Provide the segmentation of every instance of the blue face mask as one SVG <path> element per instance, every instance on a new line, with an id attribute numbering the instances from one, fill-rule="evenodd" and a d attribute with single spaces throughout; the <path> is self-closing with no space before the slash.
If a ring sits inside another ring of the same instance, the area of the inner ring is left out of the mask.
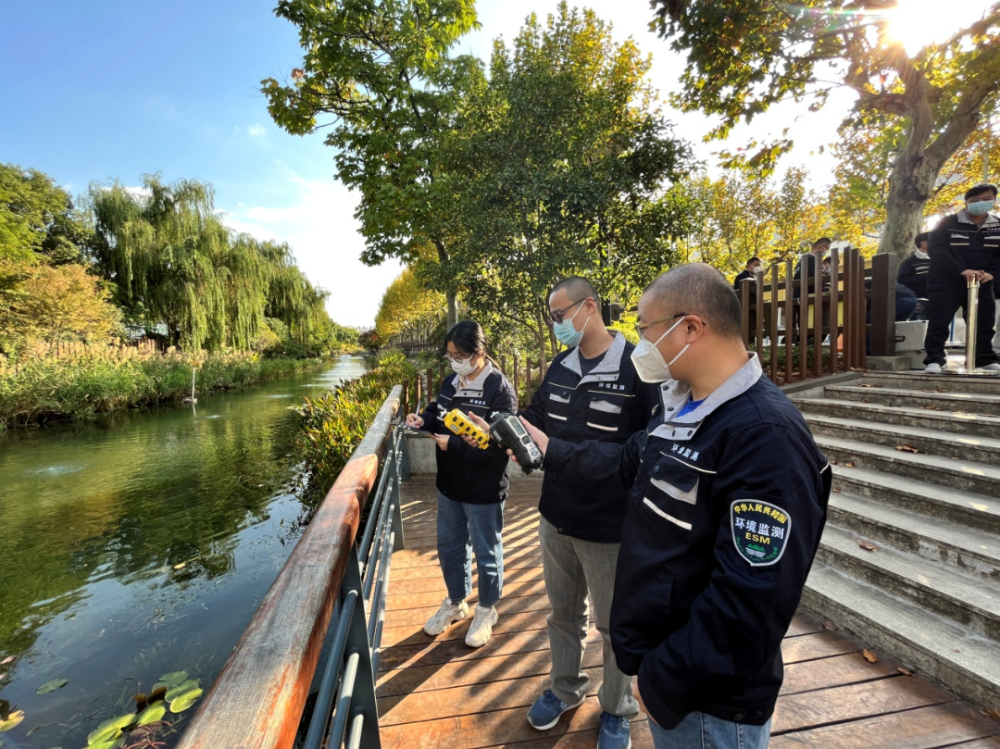
<path id="1" fill-rule="evenodd" d="M 579 313 L 582 305 L 573 316 L 558 323 L 553 326 L 553 333 L 558 341 L 569 348 L 572 348 L 578 345 L 582 339 L 584 331 L 591 316 L 587 316 L 587 320 L 581 330 L 577 331 L 571 322 Z"/>
<path id="2" fill-rule="evenodd" d="M 988 213 L 993 207 L 995 203 L 995 199 L 991 199 L 987 200 L 984 200 L 967 203 L 967 210 L 970 215 L 982 215 Z"/>

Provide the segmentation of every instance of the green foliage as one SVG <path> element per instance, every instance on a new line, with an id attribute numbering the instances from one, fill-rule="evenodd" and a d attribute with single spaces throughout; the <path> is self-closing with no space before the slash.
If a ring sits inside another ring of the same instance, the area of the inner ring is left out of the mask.
<path id="1" fill-rule="evenodd" d="M 380 357 L 373 368 L 360 377 L 336 388 L 315 399 L 307 399 L 297 412 L 301 418 L 299 448 L 311 475 L 308 494 L 303 500 L 313 512 L 318 506 L 366 432 L 392 388 L 414 374 L 414 369 L 402 353 L 395 352 Z"/>
<path id="2" fill-rule="evenodd" d="M 0 425 L 21 425 L 71 417 L 89 417 L 169 400 L 178 400 L 190 394 L 192 366 L 197 366 L 197 393 L 233 389 L 285 376 L 318 364 L 318 360 L 296 359 L 264 359 L 254 354 L 236 352 L 192 355 L 174 351 L 164 355 L 129 347 L 101 345 L 75 345 L 68 351 L 40 350 L 20 361 L 0 357 Z"/>
<path id="3" fill-rule="evenodd" d="M 75 210 L 68 194 L 54 184 L 50 177 L 36 170 L 25 170 L 13 165 L 0 163 L 0 260 L 15 260 L 27 262 L 47 261 L 56 264 L 82 261 L 83 250 L 91 239 L 91 231 L 83 216 Z"/>
<path id="4" fill-rule="evenodd" d="M 296 135 L 333 125 L 325 142 L 335 149 L 339 179 L 361 195 L 357 214 L 367 246 L 361 260 L 375 265 L 392 256 L 410 259 L 418 247 L 430 241 L 444 257 L 449 233 L 437 203 L 447 189 L 447 179 L 441 179 L 441 142 L 462 91 L 478 63 L 470 57 L 448 58 L 448 51 L 463 34 L 477 26 L 473 0 L 409 0 L 375 4 L 358 0 L 279 0 L 275 13 L 298 27 L 304 58 L 301 68 L 294 70 L 289 86 L 270 78 L 261 82 L 275 123 Z"/>

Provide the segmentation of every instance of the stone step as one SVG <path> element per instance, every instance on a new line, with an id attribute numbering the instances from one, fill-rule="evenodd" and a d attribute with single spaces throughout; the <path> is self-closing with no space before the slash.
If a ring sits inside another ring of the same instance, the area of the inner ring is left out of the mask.
<path id="1" fill-rule="evenodd" d="M 847 529 L 828 524 L 823 534 L 817 559 L 887 593 L 907 599 L 940 616 L 955 621 L 975 634 L 993 640 L 1000 650 L 1000 582 L 983 580 L 915 555 L 875 544 L 872 539 L 861 537 Z M 875 550 L 864 549 L 859 542 L 875 546 Z"/>
<path id="2" fill-rule="evenodd" d="M 1000 417 L 948 411 L 928 410 L 919 406 L 892 407 L 874 403 L 865 403 L 827 398 L 792 398 L 803 414 L 814 414 L 849 419 L 856 419 L 959 434 L 970 436 L 994 437 L 1000 434 Z"/>
<path id="3" fill-rule="evenodd" d="M 949 458 L 960 458 L 1000 467 L 1000 439 L 979 436 L 973 437 L 950 433 L 897 425 L 888 425 L 861 419 L 851 419 L 811 414 L 804 414 L 805 418 L 814 434 L 848 440 L 852 439 L 892 448 L 903 446 L 916 448 L 922 453 Z"/>
<path id="4" fill-rule="evenodd" d="M 925 560 L 978 577 L 1000 587 L 1000 544 L 995 534 L 955 523 L 942 523 L 939 519 L 880 502 L 841 492 L 831 494 L 829 509 L 829 522 L 838 527 L 871 540 L 880 547 L 889 546 L 899 550 L 915 554 Z"/>
<path id="5" fill-rule="evenodd" d="M 843 493 L 870 499 L 882 504 L 901 508 L 932 517 L 948 523 L 955 523 L 1000 537 L 1000 500 L 993 497 L 927 483 L 921 480 L 858 468 L 834 467 L 834 487 Z"/>
<path id="6" fill-rule="evenodd" d="M 878 387 L 864 387 L 853 385 L 830 385 L 825 388 L 826 397 L 864 403 L 875 403 L 888 406 L 919 408 L 929 406 L 939 408 L 945 411 L 973 413 L 995 416 L 1000 416 L 1000 395 L 995 395 L 961 392 L 928 392 L 900 388 Z"/>
<path id="7" fill-rule="evenodd" d="M 961 392 L 1000 395 L 1000 377 L 992 375 L 930 375 L 921 373 L 867 372 L 861 378 L 858 384 L 868 384 L 884 387 L 930 392 Z"/>
<path id="8" fill-rule="evenodd" d="M 874 586 L 861 582 L 818 560 L 813 566 L 802 599 L 803 606 L 853 634 L 873 648 L 900 662 L 907 667 L 942 684 L 963 698 L 983 707 L 993 707 L 1000 703 L 1000 660 L 995 642 L 974 634 L 952 621 L 929 612 L 919 605 L 896 597 Z"/>
<path id="9" fill-rule="evenodd" d="M 1000 496 L 1000 467 L 969 461 L 924 454 L 915 454 L 877 445 L 817 435 L 814 440 L 827 458 L 844 466 L 849 462 L 855 467 L 888 473 L 896 477 L 914 478 L 921 481 L 980 494 L 990 497 Z"/>

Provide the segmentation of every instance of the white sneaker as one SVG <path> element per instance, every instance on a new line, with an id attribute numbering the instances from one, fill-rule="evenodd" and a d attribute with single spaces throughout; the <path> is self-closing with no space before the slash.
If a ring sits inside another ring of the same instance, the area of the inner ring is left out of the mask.
<path id="1" fill-rule="evenodd" d="M 990 372 L 1000 372 L 1000 363 L 992 363 L 980 368 Z"/>
<path id="2" fill-rule="evenodd" d="M 485 607 L 477 605 L 475 611 L 474 619 L 469 629 L 465 642 L 469 647 L 478 648 L 484 646 L 490 639 L 492 632 L 492 626 L 498 621 L 498 613 L 494 607 Z"/>
<path id="3" fill-rule="evenodd" d="M 942 368 L 940 364 L 935 363 L 931 363 L 926 366 L 924 372 L 930 374 L 942 374 Z"/>
<path id="4" fill-rule="evenodd" d="M 437 636 L 441 634 L 453 624 L 466 618 L 469 612 L 469 605 L 463 600 L 456 603 L 446 598 L 439 609 L 427 622 L 424 626 L 425 633 L 431 636 Z"/>

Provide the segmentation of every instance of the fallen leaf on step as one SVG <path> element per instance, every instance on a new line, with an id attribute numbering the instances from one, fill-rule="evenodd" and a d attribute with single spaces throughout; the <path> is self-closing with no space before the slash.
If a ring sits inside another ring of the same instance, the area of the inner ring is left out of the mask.
<path id="1" fill-rule="evenodd" d="M 877 387 L 876 385 L 872 384 L 862 384 L 858 387 L 865 388 L 873 388 Z"/>
<path id="2" fill-rule="evenodd" d="M 824 622 L 821 624 L 821 628 L 830 631 L 837 631 L 838 627 L 830 622 Z"/>
<path id="3" fill-rule="evenodd" d="M 841 493 L 841 489 L 836 487 L 832 489 L 834 493 Z"/>
<path id="4" fill-rule="evenodd" d="M 877 655 L 872 651 L 868 649 L 863 649 L 862 653 L 864 658 L 869 662 L 874 664 L 879 660 Z"/>
<path id="5" fill-rule="evenodd" d="M 901 667 L 897 667 L 897 671 L 902 674 L 906 676 L 912 676 L 913 672 L 905 668 Z"/>
<path id="6" fill-rule="evenodd" d="M 839 465 L 839 462 L 835 460 L 829 460 L 829 463 L 832 465 Z"/>
<path id="7" fill-rule="evenodd" d="M 961 653 L 962 652 L 961 649 L 957 648 L 955 648 L 954 647 L 953 652 L 957 653 Z"/>
<path id="8" fill-rule="evenodd" d="M 847 462 L 843 464 L 843 465 L 848 468 L 854 468 L 855 466 L 856 465 L 852 462 Z"/>
<path id="9" fill-rule="evenodd" d="M 867 550 L 872 551 L 877 551 L 878 547 L 874 545 L 867 541 L 861 540 L 856 541 L 860 547 Z"/>
<path id="10" fill-rule="evenodd" d="M 989 709 L 981 711 L 983 715 L 996 719 L 1000 720 L 1000 710 L 996 709 Z"/>
<path id="11" fill-rule="evenodd" d="M 923 409 L 926 410 L 936 411 L 940 411 L 944 410 L 939 407 L 931 405 L 927 406 L 924 406 Z"/>
<path id="12" fill-rule="evenodd" d="M 920 450 L 914 447 L 907 445 L 898 445 L 895 449 L 899 451 L 903 451 L 910 452 L 916 454 L 920 453 Z"/>

